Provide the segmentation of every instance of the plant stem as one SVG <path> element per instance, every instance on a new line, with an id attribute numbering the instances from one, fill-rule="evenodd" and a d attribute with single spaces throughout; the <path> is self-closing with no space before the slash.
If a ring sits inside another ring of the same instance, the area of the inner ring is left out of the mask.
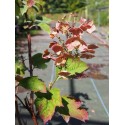
<path id="1" fill-rule="evenodd" d="M 29 66 L 30 76 L 33 76 L 32 61 L 32 60 L 31 56 L 32 58 L 31 53 L 31 36 L 28 32 L 27 36 L 28 44 L 28 52 L 29 62 Z M 34 93 L 31 91 L 30 97 L 30 101 L 31 105 L 33 105 L 34 97 Z"/>
<path id="2" fill-rule="evenodd" d="M 32 59 L 31 52 L 32 54 L 31 47 L 31 37 L 30 33 L 27 33 L 28 46 L 28 50 L 29 64 L 29 68 L 30 76 L 33 76 L 32 61 Z M 32 119 L 34 123 L 34 125 L 38 125 L 37 120 L 35 115 L 33 106 L 34 102 L 34 93 L 35 92 L 31 91 L 30 96 L 30 109 L 32 117 Z"/>
<path id="3" fill-rule="evenodd" d="M 20 102 L 24 107 L 25 109 L 26 107 L 22 100 L 16 95 L 15 94 L 15 98 L 19 100 Z"/>
<path id="4" fill-rule="evenodd" d="M 30 76 L 33 76 L 32 65 L 31 52 L 31 36 L 28 32 L 27 36 L 28 44 L 28 51 L 29 63 Z"/>
<path id="5" fill-rule="evenodd" d="M 49 84 L 49 88 L 51 89 L 55 83 L 60 77 L 59 75 L 58 77 L 56 77 L 54 81 Z"/>
<path id="6" fill-rule="evenodd" d="M 15 98 L 15 101 L 16 113 L 19 125 L 23 125 L 22 124 L 19 111 L 18 106 L 17 98 Z"/>

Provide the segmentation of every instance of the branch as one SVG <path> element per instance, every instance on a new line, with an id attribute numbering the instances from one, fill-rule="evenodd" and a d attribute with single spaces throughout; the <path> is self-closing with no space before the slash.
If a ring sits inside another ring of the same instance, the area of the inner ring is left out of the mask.
<path id="1" fill-rule="evenodd" d="M 56 76 L 56 79 L 52 82 L 49 84 L 49 89 L 51 89 L 55 83 L 60 77 L 59 75 L 57 78 Z"/>
<path id="2" fill-rule="evenodd" d="M 18 108 L 18 104 L 17 99 L 16 97 L 15 102 L 16 112 L 19 125 L 23 125 L 22 124 L 19 111 Z"/>
<path id="3" fill-rule="evenodd" d="M 26 67 L 25 61 L 23 55 L 21 53 L 21 58 L 22 62 L 26 69 L 30 72 L 28 68 L 29 67 Z"/>
<path id="4" fill-rule="evenodd" d="M 20 101 L 23 106 L 27 109 L 26 105 L 25 105 L 21 99 L 15 94 L 16 98 Z"/>

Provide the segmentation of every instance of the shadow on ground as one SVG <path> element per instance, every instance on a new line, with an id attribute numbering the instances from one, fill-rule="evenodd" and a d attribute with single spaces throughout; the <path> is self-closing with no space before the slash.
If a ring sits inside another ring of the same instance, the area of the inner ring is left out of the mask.
<path id="1" fill-rule="evenodd" d="M 104 79 L 108 79 L 108 75 L 101 73 L 101 68 L 105 67 L 106 66 L 108 65 L 104 64 L 94 64 L 96 63 L 92 64 L 89 63 L 88 65 L 89 67 L 89 71 L 87 73 L 88 77 L 91 78 L 102 80 Z"/>
<path id="2" fill-rule="evenodd" d="M 90 120 L 85 122 L 82 122 L 76 119 L 72 118 L 70 119 L 69 123 L 66 123 L 61 116 L 54 116 L 51 121 L 52 122 L 50 122 L 45 125 L 109 125 L 109 122 L 101 121 Z M 21 114 L 21 118 L 26 120 L 22 120 L 22 125 L 29 125 L 28 121 L 32 119 L 31 118 L 30 115 L 26 114 Z M 43 125 L 43 123 L 41 119 L 39 117 L 38 120 L 39 125 Z M 33 125 L 33 123 L 31 120 L 30 125 Z M 18 121 L 17 123 L 14 125 L 18 125 Z"/>

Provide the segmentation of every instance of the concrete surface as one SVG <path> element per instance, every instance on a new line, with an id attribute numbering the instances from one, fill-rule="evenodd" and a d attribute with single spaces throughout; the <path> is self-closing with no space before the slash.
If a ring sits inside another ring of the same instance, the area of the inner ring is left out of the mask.
<path id="1" fill-rule="evenodd" d="M 93 43 L 98 45 L 99 47 L 96 51 L 95 56 L 97 56 L 92 59 L 88 60 L 83 60 L 86 62 L 90 65 L 90 70 L 87 72 L 91 72 L 91 76 L 89 78 L 85 78 L 80 80 L 73 79 L 75 80 L 61 80 L 57 82 L 54 86 L 60 88 L 61 92 L 61 94 L 69 95 L 73 95 L 80 98 L 80 99 L 85 101 L 85 104 L 88 109 L 89 115 L 89 119 L 90 120 L 85 123 L 72 119 L 69 123 L 68 125 L 108 125 L 109 123 L 109 115 L 108 117 L 109 111 L 109 61 L 109 50 L 107 46 L 106 46 L 97 39 L 85 33 L 83 36 L 84 40 L 88 43 Z M 47 34 L 43 34 L 45 35 L 33 36 L 32 39 L 32 51 L 33 51 L 32 55 L 39 52 L 43 52 L 46 48 L 48 48 L 49 43 L 52 41 Z M 34 75 L 37 75 L 46 82 L 47 86 L 48 85 L 50 81 L 54 79 L 55 73 L 53 63 L 52 61 L 48 63 L 48 65 L 47 69 L 43 70 L 35 69 L 34 71 Z M 33 125 L 33 123 L 27 111 L 23 108 L 21 104 L 19 102 L 19 107 L 22 118 L 27 125 Z M 66 125 L 66 124 L 59 116 L 58 118 L 54 117 L 51 122 L 50 124 L 53 125 Z M 28 92 L 20 88 L 20 92 L 18 96 L 23 99 L 27 94 L 28 97 Z M 43 125 L 41 120 L 39 118 L 39 125 Z M 27 58 L 27 53 L 22 54 Z M 15 125 L 19 125 L 18 124 L 17 118 L 15 124 Z M 21 42 L 26 44 L 26 43 L 25 39 Z M 26 72 L 26 76 L 29 76 L 28 72 Z M 28 63 L 26 60 L 26 64 L 28 65 Z M 95 33 L 96 35 L 99 33 Z"/>

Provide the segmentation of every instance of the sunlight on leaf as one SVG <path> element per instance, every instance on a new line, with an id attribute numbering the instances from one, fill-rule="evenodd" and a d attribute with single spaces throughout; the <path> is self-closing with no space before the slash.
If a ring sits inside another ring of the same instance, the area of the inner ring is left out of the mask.
<path id="1" fill-rule="evenodd" d="M 20 8 L 20 11 L 23 16 L 25 12 L 26 14 L 28 7 L 29 6 L 25 5 L 24 6 Z"/>
<path id="2" fill-rule="evenodd" d="M 35 103 L 37 110 L 38 108 L 39 114 L 41 118 L 44 122 L 45 125 L 50 119 L 51 121 L 51 119 L 54 114 L 56 106 L 63 106 L 62 103 L 62 99 L 60 95 L 60 90 L 56 88 L 51 89 L 46 95 L 46 96 L 44 96 L 45 94 L 40 98 L 40 95 L 39 98 L 36 98 Z M 48 94 L 50 94 L 51 92 L 51 96 L 52 95 L 50 99 L 47 98 L 47 95 Z"/>
<path id="3" fill-rule="evenodd" d="M 83 103 L 79 100 L 74 99 L 74 98 L 64 96 L 63 95 L 62 100 L 64 107 L 58 107 L 57 110 L 59 112 L 66 122 L 68 122 L 70 118 L 71 117 L 75 118 L 84 122 L 86 121 L 84 120 L 88 120 L 88 114 L 86 110 L 82 108 L 80 108 L 82 104 Z"/>
<path id="4" fill-rule="evenodd" d="M 72 75 L 77 74 L 75 73 L 80 73 L 86 70 L 87 68 L 88 70 L 88 67 L 86 63 L 80 60 L 80 58 L 68 58 L 67 62 L 66 63 L 66 69 L 65 67 L 66 71 L 67 71 Z"/>
<path id="5" fill-rule="evenodd" d="M 50 26 L 48 24 L 44 23 L 39 23 L 38 26 L 42 29 L 49 34 L 50 34 Z"/>
<path id="6" fill-rule="evenodd" d="M 21 61 L 20 63 L 17 59 L 15 62 L 15 73 L 21 76 L 24 76 L 26 68 L 25 67 Z"/>
<path id="7" fill-rule="evenodd" d="M 43 93 L 46 93 L 46 88 L 45 83 L 40 80 L 39 80 L 37 76 L 33 76 L 31 77 L 27 77 L 21 80 L 19 84 L 21 86 L 25 88 L 26 89 L 28 89 L 35 92 L 39 91 Z"/>

